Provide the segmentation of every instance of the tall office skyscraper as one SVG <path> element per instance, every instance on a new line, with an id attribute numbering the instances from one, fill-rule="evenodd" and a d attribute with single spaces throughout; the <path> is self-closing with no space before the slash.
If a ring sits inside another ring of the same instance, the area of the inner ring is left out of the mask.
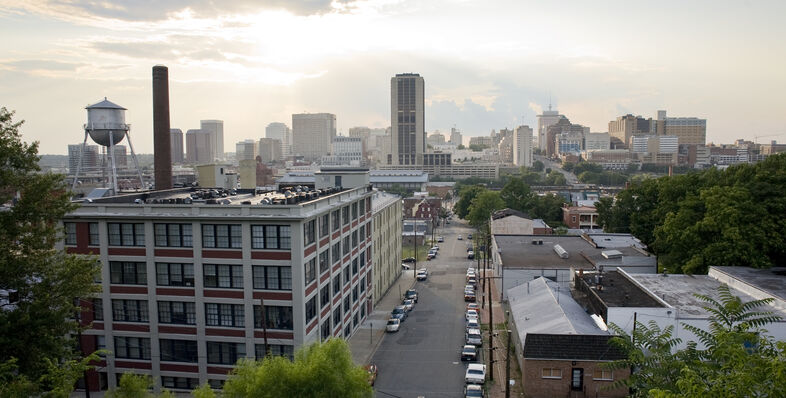
<path id="1" fill-rule="evenodd" d="M 305 114 L 292 114 L 292 130 L 293 144 L 292 151 L 294 154 L 301 155 L 307 160 L 314 160 L 319 159 L 330 152 L 332 139 L 336 136 L 336 115 L 328 113 L 320 113 L 312 114 L 309 113 Z"/>
<path id="2" fill-rule="evenodd" d="M 552 110 L 551 104 L 549 104 L 549 109 L 545 111 L 540 115 L 537 115 L 538 123 L 538 145 L 541 152 L 546 152 L 548 144 L 547 135 L 548 127 L 557 123 L 561 119 L 565 118 L 564 116 L 559 114 L 558 110 Z"/>
<path id="3" fill-rule="evenodd" d="M 246 139 L 246 140 L 236 143 L 236 160 L 239 162 L 243 160 L 255 160 L 258 153 L 258 142 L 254 140 L 250 139 Z"/>
<path id="4" fill-rule="evenodd" d="M 199 129 L 191 129 L 186 132 L 186 161 L 190 163 L 199 164 L 209 163 L 214 161 L 213 152 L 211 148 L 212 141 L 212 137 L 209 132 Z"/>
<path id="5" fill-rule="evenodd" d="M 391 80 L 391 101 L 392 151 L 387 163 L 394 165 L 404 165 L 423 164 L 423 156 L 426 146 L 426 141 L 424 115 L 424 79 L 418 74 L 407 73 L 395 75 Z"/>
<path id="6" fill-rule="evenodd" d="M 268 138 L 277 140 L 281 143 L 280 154 L 286 157 L 291 155 L 292 139 L 292 130 L 284 123 L 274 122 L 267 125 L 265 132 L 265 137 Z"/>
<path id="7" fill-rule="evenodd" d="M 173 164 L 179 163 L 183 163 L 184 159 L 184 145 L 183 141 L 184 137 L 181 129 L 176 129 L 172 128 L 174 129 L 170 129 L 171 149 L 172 154 L 171 159 Z"/>
<path id="8" fill-rule="evenodd" d="M 80 156 L 80 151 L 84 151 L 82 155 L 82 161 L 81 172 L 90 172 L 98 170 L 101 164 L 100 160 L 99 149 L 97 145 L 85 145 L 83 150 L 82 148 L 82 144 L 68 145 L 69 174 L 76 174 Z"/>
<path id="9" fill-rule="evenodd" d="M 201 125 L 200 129 L 209 133 L 210 135 L 210 148 L 211 152 L 210 157 L 211 157 L 210 161 L 217 160 L 224 160 L 224 141 L 223 120 L 200 120 Z"/>
<path id="10" fill-rule="evenodd" d="M 451 128 L 450 142 L 456 146 L 464 144 L 463 143 L 463 138 L 461 132 L 455 128 Z"/>
<path id="11" fill-rule="evenodd" d="M 526 126 L 519 126 L 513 134 L 513 163 L 517 166 L 521 166 L 532 167 L 532 154 L 533 132 L 531 128 L 525 125 Z"/>

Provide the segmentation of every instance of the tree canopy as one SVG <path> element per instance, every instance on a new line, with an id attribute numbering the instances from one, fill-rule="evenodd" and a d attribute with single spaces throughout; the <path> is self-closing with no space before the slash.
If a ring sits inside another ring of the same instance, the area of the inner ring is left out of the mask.
<path id="1" fill-rule="evenodd" d="M 669 272 L 699 274 L 707 272 L 709 266 L 748 266 L 762 268 L 786 265 L 786 219 L 777 215 L 786 214 L 786 154 L 778 154 L 756 164 L 736 165 L 722 171 L 714 168 L 695 173 L 639 181 L 620 193 L 615 200 L 602 199 L 597 207 L 600 223 L 607 232 L 630 232 L 645 243 L 658 255 L 660 264 Z"/>
<path id="2" fill-rule="evenodd" d="M 718 290 L 719 300 L 705 295 L 695 295 L 707 304 L 703 307 L 711 314 L 708 331 L 690 324 L 682 324 L 686 329 L 694 334 L 698 341 L 689 341 L 685 349 L 673 350 L 681 343 L 681 339 L 673 337 L 673 325 L 662 329 L 652 320 L 646 326 L 638 322 L 631 337 L 616 325 L 610 324 L 610 328 L 619 336 L 609 342 L 628 354 L 628 358 L 605 365 L 610 369 L 632 368 L 636 371 L 628 378 L 616 382 L 610 387 L 614 388 L 624 385 L 631 387 L 633 397 L 786 397 L 786 343 L 767 336 L 763 326 L 782 319 L 767 311 L 757 311 L 761 307 L 770 303 L 772 299 L 754 300 L 746 303 L 732 294 L 727 285 L 721 285 Z"/>
<path id="3" fill-rule="evenodd" d="M 10 382 L 31 383 L 31 388 L 38 391 L 51 391 L 62 379 L 53 374 L 53 368 L 64 367 L 80 357 L 74 339 L 79 326 L 74 319 L 82 302 L 74 299 L 89 297 L 98 291 L 99 286 L 92 282 L 99 271 L 98 262 L 93 258 L 66 254 L 55 248 L 55 243 L 63 237 L 59 223 L 63 216 L 75 209 L 62 175 L 41 173 L 38 164 L 37 143 L 28 144 L 22 141 L 19 128 L 23 122 L 12 122 L 12 113 L 0 107 L 0 202 L 5 207 L 0 213 L 0 289 L 9 292 L 9 302 L 3 303 L 0 318 L 0 378 Z"/>

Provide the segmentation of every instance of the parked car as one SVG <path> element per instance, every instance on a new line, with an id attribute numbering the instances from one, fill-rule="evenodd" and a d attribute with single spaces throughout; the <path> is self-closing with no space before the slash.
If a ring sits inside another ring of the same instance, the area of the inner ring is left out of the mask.
<path id="1" fill-rule="evenodd" d="M 404 298 L 408 299 L 412 299 L 416 304 L 418 301 L 418 294 L 416 290 L 414 289 L 408 289 L 404 294 Z"/>
<path id="2" fill-rule="evenodd" d="M 427 260 L 430 260 L 436 257 L 436 252 L 429 252 L 427 256 Z"/>
<path id="3" fill-rule="evenodd" d="M 411 312 L 414 307 L 414 300 L 410 299 L 404 299 L 402 303 L 402 304 L 406 309 L 409 313 L 410 310 Z"/>
<path id="4" fill-rule="evenodd" d="M 461 351 L 461 361 L 475 361 L 477 357 L 477 350 L 475 346 L 471 345 L 464 345 Z"/>
<path id="5" fill-rule="evenodd" d="M 378 370 L 376 365 L 370 364 L 365 366 L 366 371 L 367 369 L 368 375 L 368 381 L 371 386 L 373 386 L 375 382 L 377 375 Z"/>
<path id="6" fill-rule="evenodd" d="M 477 286 L 477 279 L 475 276 L 471 276 L 467 278 L 467 284 L 471 285 L 476 288 Z"/>
<path id="7" fill-rule="evenodd" d="M 475 310 L 479 310 L 479 305 L 475 303 L 470 303 L 466 304 L 466 310 L 474 309 Z"/>
<path id="8" fill-rule="evenodd" d="M 467 239 L 470 239 L 471 240 L 473 236 L 472 234 L 468 234 Z"/>
<path id="9" fill-rule="evenodd" d="M 430 248 L 430 251 L 439 251 L 439 247 L 438 245 L 434 245 L 434 246 Z"/>
<path id="10" fill-rule="evenodd" d="M 465 333 L 465 340 L 467 344 L 478 346 L 482 346 L 482 340 L 481 331 L 478 329 L 468 329 Z"/>
<path id="11" fill-rule="evenodd" d="M 472 251 L 468 251 L 467 254 L 467 258 L 470 259 L 474 259 L 474 252 Z"/>
<path id="12" fill-rule="evenodd" d="M 444 237 L 442 236 L 440 236 L 437 238 L 437 242 L 444 242 Z"/>
<path id="13" fill-rule="evenodd" d="M 411 268 L 411 266 L 407 264 L 403 263 L 401 265 L 403 270 L 410 270 Z"/>
<path id="14" fill-rule="evenodd" d="M 386 328 L 386 332 L 396 332 L 399 330 L 400 324 L 400 319 L 394 318 L 392 318 L 387 321 Z"/>
<path id="15" fill-rule="evenodd" d="M 486 365 L 473 363 L 468 365 L 467 370 L 465 374 L 465 380 L 467 384 L 482 384 L 485 382 L 486 372 Z"/>
<path id="16" fill-rule="evenodd" d="M 426 269 L 424 268 L 417 270 L 416 279 L 419 281 L 424 281 L 427 279 L 428 275 L 428 273 Z"/>
<path id="17" fill-rule="evenodd" d="M 473 318 L 466 321 L 466 329 L 480 329 L 480 323 L 478 319 L 477 318 Z"/>
<path id="18" fill-rule="evenodd" d="M 415 262 L 415 258 L 413 257 L 407 257 L 408 258 L 404 258 L 402 261 L 405 263 Z"/>
<path id="19" fill-rule="evenodd" d="M 481 385 L 471 384 L 467 384 L 464 389 L 464 397 L 467 398 L 483 398 L 484 394 L 483 389 Z"/>
<path id="20" fill-rule="evenodd" d="M 473 319 L 478 319 L 479 317 L 478 311 L 473 309 L 472 309 L 465 311 L 465 319 L 469 320 L 470 319 L 475 318 Z"/>
<path id="21" fill-rule="evenodd" d="M 396 318 L 401 320 L 402 322 L 406 320 L 407 316 L 407 312 L 404 306 L 400 305 L 395 307 L 393 311 L 391 313 L 391 318 Z"/>
<path id="22" fill-rule="evenodd" d="M 467 302 L 475 302 L 476 300 L 476 296 L 474 292 L 475 291 L 465 291 L 464 294 L 464 301 Z"/>
<path id="23" fill-rule="evenodd" d="M 469 267 L 468 266 L 467 271 L 468 276 L 471 272 L 473 275 L 476 271 L 474 267 Z"/>
<path id="24" fill-rule="evenodd" d="M 460 233 L 457 238 L 457 240 L 463 240 L 462 236 Z"/>

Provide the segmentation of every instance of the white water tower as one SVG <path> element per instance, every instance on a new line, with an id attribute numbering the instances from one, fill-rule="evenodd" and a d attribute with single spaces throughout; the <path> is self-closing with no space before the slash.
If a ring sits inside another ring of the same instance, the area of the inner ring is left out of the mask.
<path id="1" fill-rule="evenodd" d="M 105 163 L 109 169 L 109 184 L 113 190 L 113 194 L 118 194 L 118 182 L 115 158 L 115 146 L 128 136 L 128 143 L 139 180 L 139 187 L 144 188 L 144 183 L 137 159 L 135 155 L 129 131 L 130 127 L 125 121 L 125 108 L 109 101 L 105 97 L 103 101 L 86 107 L 88 114 L 87 124 L 84 125 L 85 133 L 84 140 L 81 148 L 72 190 L 76 187 L 82 163 L 82 158 L 88 136 L 96 143 L 105 149 L 109 159 Z"/>

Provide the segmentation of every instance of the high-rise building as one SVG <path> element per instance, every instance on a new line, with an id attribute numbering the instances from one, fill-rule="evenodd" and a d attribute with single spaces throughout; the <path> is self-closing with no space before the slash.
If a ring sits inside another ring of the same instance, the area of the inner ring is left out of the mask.
<path id="1" fill-rule="evenodd" d="M 280 149 L 282 156 L 286 157 L 292 155 L 292 131 L 285 123 L 273 122 L 266 127 L 265 138 L 276 139 L 282 144 Z"/>
<path id="2" fill-rule="evenodd" d="M 214 152 L 211 148 L 212 144 L 212 137 L 209 132 L 199 129 L 192 129 L 187 131 L 185 135 L 186 139 L 186 161 L 189 163 L 199 164 L 210 163 L 215 160 L 213 156 Z"/>
<path id="3" fill-rule="evenodd" d="M 236 160 L 239 162 L 243 160 L 255 160 L 258 153 L 258 141 L 250 139 L 246 139 L 246 140 L 236 143 Z"/>
<path id="4" fill-rule="evenodd" d="M 537 133 L 538 137 L 538 147 L 543 152 L 547 151 L 548 144 L 547 133 L 549 126 L 556 124 L 561 119 L 565 119 L 565 116 L 559 114 L 558 110 L 552 110 L 551 104 L 549 104 L 549 109 L 545 111 L 540 115 L 536 116 L 538 120 L 538 129 Z"/>
<path id="5" fill-rule="evenodd" d="M 501 163 L 505 163 L 510 164 L 514 162 L 514 156 L 513 137 L 513 133 L 509 134 L 503 135 L 498 146 L 498 150 Z"/>
<path id="6" fill-rule="evenodd" d="M 263 138 L 259 140 L 258 149 L 259 155 L 261 162 L 266 163 L 279 162 L 282 158 L 281 147 L 282 147 L 281 143 L 278 139 L 268 138 Z"/>
<path id="7" fill-rule="evenodd" d="M 372 129 L 367 127 L 351 127 L 348 132 L 351 138 L 361 138 L 362 154 L 363 159 L 368 158 L 369 143 L 371 136 Z"/>
<path id="8" fill-rule="evenodd" d="M 183 163 L 184 159 L 184 138 L 183 133 L 181 129 L 170 129 L 170 133 L 172 158 L 172 163 Z"/>
<path id="9" fill-rule="evenodd" d="M 336 115 L 328 113 L 304 113 L 304 114 L 292 114 L 292 131 L 293 143 L 292 150 L 293 154 L 299 155 L 303 156 L 305 160 L 316 160 L 328 154 L 331 149 L 331 141 L 336 135 Z"/>
<path id="10" fill-rule="evenodd" d="M 224 126 L 222 120 L 200 120 L 200 129 L 209 133 L 210 135 L 211 153 L 211 157 L 210 161 L 218 160 L 222 160 L 225 158 L 224 151 Z"/>
<path id="11" fill-rule="evenodd" d="M 659 111 L 659 118 L 662 114 L 665 120 L 665 135 L 674 136 L 678 137 L 679 145 L 704 145 L 706 142 L 706 119 L 701 119 L 694 117 L 666 117 L 666 111 Z"/>
<path id="12" fill-rule="evenodd" d="M 68 145 L 68 155 L 69 173 L 73 175 L 77 173 L 77 171 L 80 155 L 80 151 L 84 150 L 82 157 L 82 161 L 81 172 L 97 171 L 101 165 L 99 153 L 99 149 L 97 145 L 84 145 L 84 149 L 82 149 L 82 144 L 74 144 L 72 145 Z"/>
<path id="13" fill-rule="evenodd" d="M 584 149 L 589 151 L 590 150 L 605 150 L 610 149 L 610 137 L 608 133 L 590 133 L 585 135 L 585 140 Z"/>
<path id="14" fill-rule="evenodd" d="M 650 118 L 646 119 L 640 116 L 635 116 L 631 114 L 617 117 L 617 119 L 608 123 L 609 134 L 612 146 L 616 148 L 631 148 L 631 137 L 641 135 L 652 135 L 657 134 L 657 122 Z"/>
<path id="15" fill-rule="evenodd" d="M 331 148 L 331 155 L 322 157 L 322 165 L 360 165 L 365 162 L 362 153 L 362 138 L 338 136 L 332 139 Z"/>
<path id="16" fill-rule="evenodd" d="M 427 144 L 433 146 L 440 145 L 444 145 L 446 141 L 445 136 L 446 135 L 444 135 L 438 131 L 437 131 L 427 136 Z"/>
<path id="17" fill-rule="evenodd" d="M 392 151 L 387 163 L 393 165 L 417 165 L 423 163 L 423 156 L 426 146 L 424 111 L 424 79 L 418 74 L 410 73 L 398 74 L 391 78 L 391 103 Z"/>
<path id="18" fill-rule="evenodd" d="M 461 132 L 455 128 L 451 128 L 450 141 L 453 144 L 457 146 L 463 144 L 462 140 L 463 140 Z"/>
<path id="19" fill-rule="evenodd" d="M 577 124 L 572 124 L 569 119 L 562 116 L 556 123 L 549 126 L 546 132 L 546 156 L 553 157 L 561 153 L 576 153 L 582 150 L 583 138 L 587 127 Z"/>
<path id="20" fill-rule="evenodd" d="M 533 129 L 525 125 L 517 127 L 513 135 L 513 163 L 518 166 L 532 167 L 532 157 Z"/>

